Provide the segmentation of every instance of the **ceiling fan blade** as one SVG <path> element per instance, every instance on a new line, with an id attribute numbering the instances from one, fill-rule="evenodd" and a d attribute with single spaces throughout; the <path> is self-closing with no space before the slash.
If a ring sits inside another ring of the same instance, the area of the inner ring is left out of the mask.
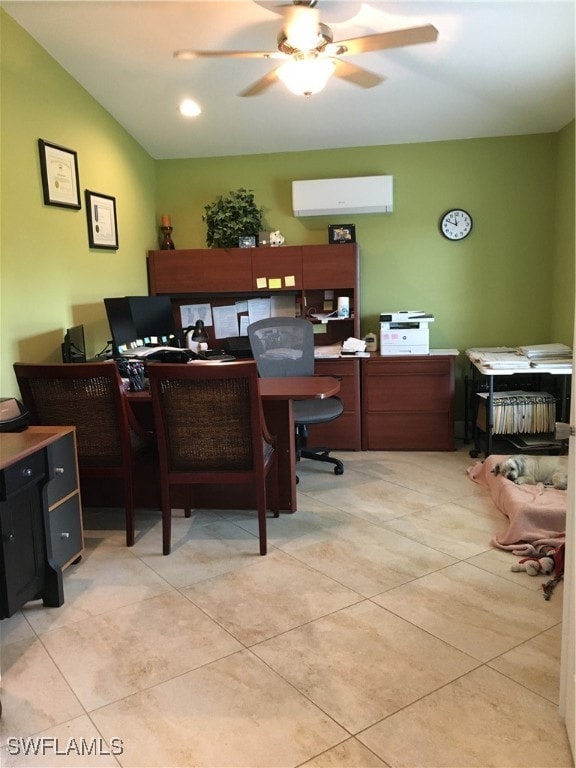
<path id="1" fill-rule="evenodd" d="M 239 96 L 244 97 L 250 97 L 259 95 L 273 85 L 278 80 L 277 69 L 272 70 L 263 77 L 256 81 L 251 85 L 240 93 Z"/>
<path id="2" fill-rule="evenodd" d="M 334 59 L 336 62 L 336 67 L 334 72 L 334 76 L 347 81 L 364 88 L 371 88 L 377 86 L 387 78 L 380 75 L 340 59 Z"/>
<path id="3" fill-rule="evenodd" d="M 174 50 L 173 57 L 182 60 L 190 60 L 198 58 L 242 58 L 246 59 L 253 58 L 279 58 L 284 56 L 277 51 L 272 52 L 264 51 L 197 51 L 184 49 L 175 51 Z"/>
<path id="4" fill-rule="evenodd" d="M 423 26 L 374 34 L 347 40 L 337 41 L 332 46 L 343 50 L 338 50 L 339 53 L 355 54 L 389 49 L 436 41 L 439 32 L 432 24 Z"/>

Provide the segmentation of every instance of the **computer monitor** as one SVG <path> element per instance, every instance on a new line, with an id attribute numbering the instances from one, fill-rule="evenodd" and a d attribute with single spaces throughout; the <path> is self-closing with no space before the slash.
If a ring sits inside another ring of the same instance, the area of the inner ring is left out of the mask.
<path id="1" fill-rule="evenodd" d="M 179 345 L 174 341 L 178 335 L 174 320 L 171 300 L 169 296 L 128 296 L 127 299 L 138 336 L 147 343 L 168 344 Z M 150 342 L 155 338 L 157 342 Z"/>
<path id="2" fill-rule="evenodd" d="M 85 338 L 83 325 L 79 325 L 70 328 L 66 331 L 63 342 L 61 346 L 62 356 L 63 363 L 75 363 L 86 362 Z"/>
<path id="3" fill-rule="evenodd" d="M 128 303 L 125 297 L 117 298 L 105 298 L 104 302 L 112 338 L 113 350 L 113 355 L 119 355 L 123 350 L 135 344 L 138 336 Z"/>
<path id="4" fill-rule="evenodd" d="M 114 355 L 120 355 L 145 345 L 162 345 L 179 346 L 178 334 L 175 326 L 171 302 L 169 296 L 130 296 L 128 297 L 105 298 L 104 301 L 112 337 Z"/>

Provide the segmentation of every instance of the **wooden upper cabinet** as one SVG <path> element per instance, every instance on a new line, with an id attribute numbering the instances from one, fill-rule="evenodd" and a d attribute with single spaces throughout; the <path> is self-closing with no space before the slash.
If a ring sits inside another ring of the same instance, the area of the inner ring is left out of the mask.
<path id="1" fill-rule="evenodd" d="M 356 244 L 327 245 L 317 245 L 220 249 L 187 249 L 150 251 L 148 255 L 149 289 L 151 294 L 166 294 L 170 295 L 189 294 L 248 293 L 262 292 L 343 289 L 353 297 L 352 305 L 357 304 L 358 280 L 358 252 Z"/>
<path id="2" fill-rule="evenodd" d="M 303 274 L 303 284 L 307 289 L 346 288 L 357 287 L 358 275 L 357 244 L 327 244 L 325 245 L 310 245 L 302 246 Z"/>
<path id="3" fill-rule="evenodd" d="M 281 290 L 301 290 L 303 285 L 302 278 L 302 246 L 283 246 L 279 247 L 261 247 L 250 249 L 252 261 L 252 290 L 264 290 L 268 291 Z"/>
<path id="4" fill-rule="evenodd" d="M 170 250 L 150 251 L 148 255 L 148 269 L 151 294 L 185 294 L 235 292 L 248 292 L 253 290 L 252 277 L 252 249 L 192 249 L 188 250 Z"/>

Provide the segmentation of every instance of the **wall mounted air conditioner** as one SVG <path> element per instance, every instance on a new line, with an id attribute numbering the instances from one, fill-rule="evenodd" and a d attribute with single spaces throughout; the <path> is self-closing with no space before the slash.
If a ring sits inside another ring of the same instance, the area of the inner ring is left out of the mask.
<path id="1" fill-rule="evenodd" d="M 298 180 L 292 182 L 292 203 L 294 215 L 298 217 L 341 214 L 385 213 L 393 211 L 393 176 L 374 176 L 312 180 Z"/>

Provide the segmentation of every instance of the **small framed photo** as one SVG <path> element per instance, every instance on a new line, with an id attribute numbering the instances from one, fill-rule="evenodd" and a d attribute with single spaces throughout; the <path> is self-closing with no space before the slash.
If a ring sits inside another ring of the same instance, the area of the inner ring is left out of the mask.
<path id="1" fill-rule="evenodd" d="M 79 187 L 79 178 L 77 156 L 75 151 L 38 139 L 44 204 L 74 209 L 81 209 L 81 202 Z"/>
<path id="2" fill-rule="evenodd" d="M 114 197 L 87 190 L 85 190 L 85 197 L 87 213 L 89 248 L 101 248 L 113 250 L 118 250 L 118 236 L 116 212 L 116 202 Z"/>
<path id="3" fill-rule="evenodd" d="M 355 225 L 349 224 L 336 224 L 328 226 L 328 238 L 330 244 L 355 243 L 356 242 L 355 231 Z"/>
<path id="4" fill-rule="evenodd" d="M 243 236 L 239 238 L 239 248 L 251 248 L 256 247 L 256 236 Z"/>

